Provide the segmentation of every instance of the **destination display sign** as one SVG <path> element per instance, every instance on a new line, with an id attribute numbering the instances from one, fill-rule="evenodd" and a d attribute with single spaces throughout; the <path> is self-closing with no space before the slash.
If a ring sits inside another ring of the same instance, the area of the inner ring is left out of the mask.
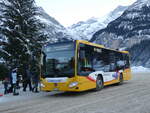
<path id="1" fill-rule="evenodd" d="M 63 44 L 51 45 L 50 45 L 45 48 L 45 51 L 48 52 L 53 52 L 56 51 L 54 52 L 59 51 L 72 50 L 74 48 L 74 44 L 73 43 L 69 43 L 65 44 L 67 43 Z"/>

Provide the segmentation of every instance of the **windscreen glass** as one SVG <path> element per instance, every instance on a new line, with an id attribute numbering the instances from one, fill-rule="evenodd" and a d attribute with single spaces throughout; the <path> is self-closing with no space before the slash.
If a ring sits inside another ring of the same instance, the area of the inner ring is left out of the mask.
<path id="1" fill-rule="evenodd" d="M 67 43 L 53 44 L 46 47 L 45 50 L 46 55 L 45 60 L 46 64 L 45 62 L 45 74 L 43 74 L 47 77 L 70 77 L 74 76 L 74 65 L 75 67 L 74 60 L 75 49 L 73 41 L 72 43 Z"/>

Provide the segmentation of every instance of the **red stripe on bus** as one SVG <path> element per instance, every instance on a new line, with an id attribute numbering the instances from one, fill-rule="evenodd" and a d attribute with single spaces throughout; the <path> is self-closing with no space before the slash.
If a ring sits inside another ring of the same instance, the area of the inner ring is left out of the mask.
<path id="1" fill-rule="evenodd" d="M 87 78 L 86 76 L 87 79 L 93 82 L 95 82 L 97 81 L 92 78 L 88 76 Z"/>

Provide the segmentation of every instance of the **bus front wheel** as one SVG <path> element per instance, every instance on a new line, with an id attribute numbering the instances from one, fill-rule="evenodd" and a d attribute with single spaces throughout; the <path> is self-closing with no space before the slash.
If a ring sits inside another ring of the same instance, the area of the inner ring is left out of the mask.
<path id="1" fill-rule="evenodd" d="M 103 86 L 103 81 L 102 76 L 97 76 L 96 83 L 96 91 L 99 91 L 103 88 L 104 84 Z"/>

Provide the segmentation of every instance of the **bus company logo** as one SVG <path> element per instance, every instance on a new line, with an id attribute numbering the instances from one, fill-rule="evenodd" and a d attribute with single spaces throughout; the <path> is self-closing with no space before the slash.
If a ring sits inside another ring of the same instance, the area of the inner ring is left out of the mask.
<path id="1" fill-rule="evenodd" d="M 118 73 L 117 72 L 112 75 L 116 80 L 118 77 Z"/>

